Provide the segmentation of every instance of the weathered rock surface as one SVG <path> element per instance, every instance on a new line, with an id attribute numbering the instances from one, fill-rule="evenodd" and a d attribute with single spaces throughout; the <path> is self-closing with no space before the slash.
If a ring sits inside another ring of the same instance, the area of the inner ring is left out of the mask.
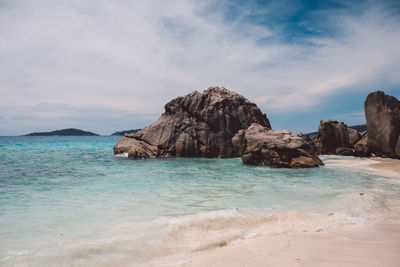
<path id="1" fill-rule="evenodd" d="M 320 154 L 336 154 L 336 149 L 340 147 L 350 147 L 349 136 L 349 129 L 345 123 L 332 120 L 325 121 L 321 120 L 318 129 L 318 134 L 320 145 Z M 354 138 L 352 135 L 352 140 L 354 143 Z"/>
<path id="2" fill-rule="evenodd" d="M 251 124 L 256 122 L 269 129 L 271 128 L 269 121 L 256 105 L 237 93 L 232 92 L 222 87 L 210 87 L 202 93 L 195 91 L 185 96 L 174 99 L 165 105 L 165 111 L 157 121 L 137 133 L 126 135 L 115 144 L 114 149 L 114 154 L 127 153 L 130 158 L 138 159 L 143 158 L 176 156 L 183 157 L 231 157 L 240 156 L 237 150 L 233 149 L 231 141 L 232 137 L 241 129 L 247 129 Z"/>
<path id="3" fill-rule="evenodd" d="M 293 134 L 288 130 L 273 130 L 254 122 L 247 130 L 241 130 L 231 139 L 235 150 L 242 154 L 242 163 L 249 165 L 264 165 L 272 167 L 300 168 L 315 167 L 323 165 L 322 161 L 318 158 L 316 148 L 314 144 L 308 136 L 303 134 Z"/>
<path id="4" fill-rule="evenodd" d="M 381 91 L 375 91 L 377 92 L 370 93 L 367 98 L 364 105 L 368 134 L 367 145 L 371 152 L 378 156 L 387 157 L 400 158 L 400 101 L 394 97 L 387 95 Z"/>
<path id="5" fill-rule="evenodd" d="M 114 154 L 119 154 L 128 153 L 128 157 L 137 159 L 152 158 L 156 157 L 159 155 L 159 151 L 157 147 L 157 146 L 152 145 L 134 138 L 128 138 L 124 137 L 117 142 L 114 147 Z"/>
<path id="6" fill-rule="evenodd" d="M 357 130 L 352 128 L 348 128 L 349 140 L 349 145 L 352 146 L 356 143 L 361 139 L 361 135 L 360 134 Z"/>
<path id="7" fill-rule="evenodd" d="M 361 137 L 361 139 L 355 144 L 353 146 L 354 152 L 355 150 L 354 156 L 363 157 L 367 157 L 371 156 L 371 152 L 367 145 L 368 135 L 366 131 L 360 133 Z"/>
<path id="8" fill-rule="evenodd" d="M 318 154 L 321 154 L 322 145 L 320 139 L 318 135 L 314 135 L 311 139 L 315 146 Z"/>
<path id="9" fill-rule="evenodd" d="M 353 148 L 349 147 L 339 147 L 335 150 L 335 154 L 337 155 L 344 156 L 354 156 L 355 154 L 355 150 Z"/>

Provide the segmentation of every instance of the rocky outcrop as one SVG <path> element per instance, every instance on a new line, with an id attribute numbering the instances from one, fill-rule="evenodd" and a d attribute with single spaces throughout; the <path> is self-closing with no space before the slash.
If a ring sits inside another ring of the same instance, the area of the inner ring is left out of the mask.
<path id="1" fill-rule="evenodd" d="M 318 135 L 314 135 L 311 139 L 315 146 L 318 153 L 319 154 L 321 154 L 322 145 L 320 141 L 320 139 Z"/>
<path id="2" fill-rule="evenodd" d="M 359 132 L 360 131 L 356 131 L 358 130 L 352 128 L 348 128 L 349 141 L 349 145 L 352 146 L 356 143 L 361 139 L 361 136 Z"/>
<path id="3" fill-rule="evenodd" d="M 122 138 L 115 144 L 114 149 L 114 154 L 122 154 L 127 153 L 128 157 L 136 159 L 154 158 L 159 156 L 159 149 L 155 146 L 139 140 L 134 138 Z"/>
<path id="4" fill-rule="evenodd" d="M 334 154 L 342 156 L 354 156 L 355 154 L 355 150 L 351 147 L 339 147 L 336 149 Z"/>
<path id="5" fill-rule="evenodd" d="M 232 137 L 241 129 L 246 129 L 253 123 L 257 123 L 268 129 L 272 128 L 269 121 L 256 105 L 237 93 L 232 92 L 222 87 L 210 87 L 202 93 L 195 91 L 185 96 L 174 99 L 165 105 L 165 111 L 162 115 L 156 122 L 136 133 L 126 135 L 115 144 L 114 149 L 114 154 L 128 153 L 128 157 L 136 159 L 144 158 L 178 156 L 181 157 L 233 157 L 240 156 L 237 150 L 233 149 L 231 141 Z"/>
<path id="6" fill-rule="evenodd" d="M 371 155 L 366 145 L 366 132 L 361 133 L 353 128 L 347 127 L 347 125 L 342 122 L 339 122 L 334 120 L 322 121 L 321 119 L 318 131 L 318 135 L 313 136 L 312 140 L 316 146 L 319 154 L 332 154 L 344 156 L 356 156 L 365 157 Z M 363 142 L 360 140 L 363 139 Z"/>
<path id="7" fill-rule="evenodd" d="M 366 131 L 360 133 L 361 138 L 358 142 L 353 145 L 354 152 L 354 156 L 363 157 L 368 157 L 372 155 L 370 150 L 368 147 L 367 143 L 368 139 L 368 135 Z"/>
<path id="8" fill-rule="evenodd" d="M 371 152 L 378 156 L 387 157 L 400 158 L 400 101 L 394 97 L 386 95 L 383 91 L 377 91 L 376 92 L 370 93 L 367 98 L 364 105 L 365 113 L 367 124 L 367 133 L 368 131 L 367 145 Z"/>
<path id="9" fill-rule="evenodd" d="M 252 165 L 264 165 L 272 167 L 298 168 L 317 167 L 324 164 L 322 162 L 318 157 L 316 148 L 314 144 L 308 136 L 303 134 L 293 134 L 288 130 L 273 130 L 254 122 L 247 130 L 241 130 L 231 139 L 235 150 L 242 155 L 242 160 L 243 164 Z"/>
<path id="10" fill-rule="evenodd" d="M 318 129 L 318 134 L 320 145 L 320 154 L 336 154 L 336 149 L 340 147 L 350 147 L 349 138 L 349 129 L 345 123 L 332 120 L 325 121 L 321 120 Z"/>

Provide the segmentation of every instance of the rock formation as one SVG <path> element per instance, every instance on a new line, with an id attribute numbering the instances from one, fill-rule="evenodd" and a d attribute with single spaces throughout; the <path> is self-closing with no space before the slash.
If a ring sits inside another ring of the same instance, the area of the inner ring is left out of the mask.
<path id="1" fill-rule="evenodd" d="M 318 135 L 313 137 L 312 140 L 316 146 L 319 154 L 332 154 L 346 156 L 356 156 L 365 157 L 370 156 L 370 152 L 366 145 L 366 131 L 361 133 L 357 130 L 348 126 L 342 122 L 332 120 L 324 121 L 321 120 L 318 130 Z"/>
<path id="2" fill-rule="evenodd" d="M 336 149 L 340 147 L 349 147 L 349 129 L 345 123 L 332 120 L 324 121 L 321 120 L 318 129 L 318 134 L 320 145 L 320 154 L 336 154 Z M 357 142 L 353 140 L 353 136 L 351 141 Z"/>
<path id="3" fill-rule="evenodd" d="M 367 157 L 371 156 L 371 152 L 367 145 L 368 135 L 366 131 L 360 133 L 361 139 L 356 143 L 353 146 L 354 152 L 355 150 L 354 156 L 363 157 Z"/>
<path id="4" fill-rule="evenodd" d="M 334 154 L 342 156 L 353 156 L 355 155 L 355 151 L 354 148 L 350 147 L 338 147 L 335 151 L 335 153 Z"/>
<path id="5" fill-rule="evenodd" d="M 272 128 L 269 121 L 256 105 L 237 93 L 232 92 L 222 87 L 210 87 L 202 93 L 195 91 L 185 96 L 174 99 L 165 105 L 165 111 L 159 119 L 151 125 L 136 133 L 126 135 L 115 144 L 114 149 L 114 154 L 128 153 L 128 157 L 136 159 L 144 158 L 178 156 L 183 157 L 231 157 L 240 156 L 237 150 L 233 149 L 231 141 L 232 137 L 241 129 L 246 129 L 253 123 L 257 123 L 268 129 Z"/>
<path id="6" fill-rule="evenodd" d="M 386 95 L 383 91 L 377 91 L 376 92 L 370 93 L 367 98 L 364 105 L 365 113 L 367 124 L 367 133 L 368 131 L 367 145 L 371 152 L 378 156 L 387 157 L 400 158 L 400 101 L 394 97 Z"/>
<path id="7" fill-rule="evenodd" d="M 235 150 L 240 154 L 242 154 L 242 160 L 243 164 L 252 165 L 264 165 L 272 167 L 300 168 L 315 167 L 323 165 L 322 161 L 318 158 L 316 148 L 314 144 L 308 136 L 304 134 L 293 134 L 288 130 L 273 130 L 254 122 L 247 130 L 241 130 L 231 139 Z"/>
<path id="8" fill-rule="evenodd" d="M 360 135 L 359 131 L 358 131 L 355 129 L 348 127 L 349 143 L 350 146 L 352 146 L 356 143 L 361 139 L 361 135 Z"/>

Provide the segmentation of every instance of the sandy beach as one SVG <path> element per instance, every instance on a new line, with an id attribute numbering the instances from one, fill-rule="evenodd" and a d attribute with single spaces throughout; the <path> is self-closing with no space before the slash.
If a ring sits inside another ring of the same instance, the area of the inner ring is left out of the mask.
<path id="1" fill-rule="evenodd" d="M 259 267 L 264 266 L 394 266 L 398 266 L 400 259 L 400 227 L 398 219 L 394 221 L 366 226 L 349 226 L 334 230 L 288 234 L 282 234 L 270 237 L 264 237 L 247 240 L 237 244 L 218 248 L 200 255 L 192 261 L 180 266 L 255 266 Z"/>
<path id="2" fill-rule="evenodd" d="M 373 158 L 374 161 L 378 161 L 377 162 L 376 164 L 372 164 L 369 166 L 375 169 L 394 172 L 400 174 L 400 160 L 396 159 L 386 158 L 382 158 L 376 157 L 378 158 Z"/>
<path id="3" fill-rule="evenodd" d="M 383 218 L 363 225 L 348 225 L 326 230 L 318 229 L 314 231 L 285 233 L 268 236 L 259 236 L 241 241 L 233 244 L 222 244 L 218 247 L 200 253 L 178 266 L 192 267 L 209 266 L 252 266 L 256 267 L 267 266 L 378 266 L 399 266 L 400 258 L 400 216 L 393 211 Z M 400 160 L 392 159 L 374 158 L 376 162 L 365 167 L 377 170 L 389 171 L 400 179 Z"/>

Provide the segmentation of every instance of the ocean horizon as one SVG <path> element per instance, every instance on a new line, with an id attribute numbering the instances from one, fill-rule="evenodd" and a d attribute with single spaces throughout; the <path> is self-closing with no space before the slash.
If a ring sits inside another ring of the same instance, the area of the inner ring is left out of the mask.
<path id="1" fill-rule="evenodd" d="M 390 174 L 375 172 L 365 167 L 371 163 L 371 159 L 340 156 L 320 156 L 325 165 L 318 168 L 302 169 L 285 169 L 243 165 L 240 158 L 221 159 L 217 158 L 166 158 L 135 160 L 113 155 L 113 146 L 120 136 L 91 136 L 79 137 L 65 136 L 31 137 L 0 137 L 0 266 L 105 266 L 144 265 L 175 266 L 190 260 L 195 255 L 213 248 L 237 243 L 250 238 L 294 232 L 312 232 L 332 229 L 345 225 L 363 225 L 398 211 L 400 195 L 400 185 Z"/>

